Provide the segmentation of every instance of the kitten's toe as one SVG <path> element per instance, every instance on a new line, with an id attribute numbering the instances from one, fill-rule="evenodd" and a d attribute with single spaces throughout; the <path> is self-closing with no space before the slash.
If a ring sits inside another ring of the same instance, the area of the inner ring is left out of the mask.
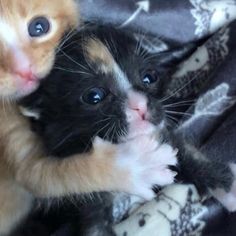
<path id="1" fill-rule="evenodd" d="M 175 177 L 177 174 L 176 172 L 172 171 L 166 167 L 166 168 L 158 170 L 159 171 L 155 170 L 150 171 L 150 178 L 149 176 L 150 182 L 154 185 L 163 186 L 168 185 L 174 183 L 175 179 Z"/>
<path id="2" fill-rule="evenodd" d="M 159 163 L 163 165 L 169 165 L 173 166 L 177 165 L 177 156 L 178 150 L 173 148 L 171 145 L 167 144 L 162 144 L 156 151 L 154 158 L 157 158 Z"/>

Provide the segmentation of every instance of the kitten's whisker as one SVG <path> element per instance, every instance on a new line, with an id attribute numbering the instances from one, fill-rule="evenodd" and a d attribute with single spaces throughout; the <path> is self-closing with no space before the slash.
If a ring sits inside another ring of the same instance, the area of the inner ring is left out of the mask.
<path id="1" fill-rule="evenodd" d="M 85 69 L 83 70 L 87 70 L 87 68 L 75 60 L 67 54 L 62 50 L 59 48 L 59 49 L 63 54 L 65 56 L 72 62 L 79 66 L 79 67 Z"/>
<path id="2" fill-rule="evenodd" d="M 166 117 L 168 118 L 167 121 L 169 122 L 171 122 L 175 125 L 173 126 L 177 126 L 179 124 L 179 120 L 175 118 L 170 115 L 166 114 Z"/>
<path id="3" fill-rule="evenodd" d="M 194 75 L 192 79 L 191 79 L 181 87 L 178 89 L 173 93 L 168 96 L 161 99 L 161 102 L 163 102 L 171 98 L 176 95 L 176 94 L 182 90 L 191 83 L 199 76 L 200 72 L 199 72 L 195 74 L 195 77 Z"/>
<path id="4" fill-rule="evenodd" d="M 166 112 L 165 110 L 166 113 L 171 114 L 184 115 L 192 116 L 192 114 L 190 113 L 184 112 L 180 112 L 167 110 Z"/>
<path id="5" fill-rule="evenodd" d="M 166 108 L 175 108 L 187 106 L 190 106 L 194 103 L 184 103 L 182 104 L 173 105 L 165 106 L 162 107 Z"/>
<path id="6" fill-rule="evenodd" d="M 74 133 L 72 132 L 70 133 L 66 136 L 53 147 L 52 150 L 54 150 L 58 148 L 59 147 L 69 139 Z"/>
<path id="7" fill-rule="evenodd" d="M 67 72 L 78 74 L 84 74 L 90 76 L 91 76 L 91 74 L 84 71 L 72 70 L 64 68 L 58 66 L 54 66 L 54 70 L 55 69 Z"/>
<path id="8" fill-rule="evenodd" d="M 190 105 L 194 103 L 196 100 L 197 99 L 193 99 L 191 100 L 184 100 L 179 102 L 168 104 L 162 106 L 165 107 L 175 107 L 175 106 L 184 104 L 185 105 L 186 104 L 187 105 L 191 104 Z"/>
<path id="9" fill-rule="evenodd" d="M 108 139 L 108 137 L 112 130 L 114 124 L 114 122 L 112 126 L 110 126 L 110 127 L 107 131 L 104 136 L 104 139 Z"/>
<path id="10" fill-rule="evenodd" d="M 106 128 L 108 128 L 106 127 L 110 125 L 110 122 L 109 122 L 106 124 L 100 129 L 95 133 L 92 139 L 96 137 L 98 134 Z"/>
<path id="11" fill-rule="evenodd" d="M 93 126 L 99 125 L 98 124 L 112 119 L 109 117 L 98 121 L 93 124 Z"/>
<path id="12" fill-rule="evenodd" d="M 118 129 L 117 122 L 114 122 L 113 134 L 111 140 L 113 140 L 115 136 L 118 136 L 118 132 L 117 127 Z"/>
<path id="13" fill-rule="evenodd" d="M 85 146 L 85 150 L 86 152 L 89 147 L 91 141 L 92 144 L 95 137 L 96 138 L 97 135 L 98 137 L 98 134 L 110 125 L 110 122 L 109 122 L 106 124 L 96 132 L 93 136 L 93 137 L 90 138 L 90 143 L 89 141 L 86 147 Z"/>
<path id="14" fill-rule="evenodd" d="M 63 41 L 62 39 L 57 49 L 60 48 L 62 48 L 65 43 L 75 35 L 77 31 L 73 29 L 72 29 L 64 36 Z"/>

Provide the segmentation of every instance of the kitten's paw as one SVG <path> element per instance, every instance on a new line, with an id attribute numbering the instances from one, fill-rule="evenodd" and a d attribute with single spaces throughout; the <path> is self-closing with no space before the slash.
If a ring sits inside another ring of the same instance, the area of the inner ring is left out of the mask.
<path id="1" fill-rule="evenodd" d="M 223 189 L 216 189 L 212 191 L 212 195 L 229 211 L 231 212 L 235 212 L 236 210 L 236 164 L 230 164 L 230 168 L 234 177 L 234 180 L 230 189 L 229 192 L 227 192 Z"/>
<path id="2" fill-rule="evenodd" d="M 173 183 L 176 173 L 169 169 L 169 165 L 177 165 L 177 150 L 173 149 L 170 145 L 166 144 L 160 144 L 154 139 L 149 135 L 144 135 L 146 136 L 139 137 L 129 141 L 124 144 L 120 145 L 120 155 L 117 161 L 119 166 L 126 169 L 128 173 L 127 187 L 126 191 L 130 193 L 138 195 L 148 200 L 154 197 L 154 194 L 151 188 L 155 185 L 164 186 Z"/>

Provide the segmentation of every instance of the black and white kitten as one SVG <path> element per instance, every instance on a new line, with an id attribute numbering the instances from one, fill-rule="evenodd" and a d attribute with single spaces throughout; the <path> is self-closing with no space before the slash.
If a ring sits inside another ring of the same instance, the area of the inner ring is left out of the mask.
<path id="1" fill-rule="evenodd" d="M 217 193 L 220 188 L 224 193 L 231 192 L 234 180 L 234 175 L 229 165 L 209 160 L 196 149 L 180 137 L 177 137 L 167 125 L 167 120 L 165 112 L 165 105 L 172 102 L 171 97 L 166 93 L 171 82 L 171 76 L 175 69 L 177 64 L 192 51 L 191 47 L 178 48 L 174 50 L 156 53 L 150 52 L 142 45 L 142 41 L 137 41 L 134 35 L 108 26 L 90 26 L 74 35 L 64 46 L 63 53 L 57 56 L 54 70 L 42 83 L 37 91 L 22 101 L 23 111 L 31 117 L 33 130 L 41 136 L 47 152 L 59 158 L 65 158 L 69 155 L 80 152 L 88 152 L 92 149 L 94 140 L 97 136 L 104 140 L 117 144 L 127 142 L 135 137 L 140 137 L 136 143 L 141 146 L 150 145 L 150 149 L 158 147 L 156 142 L 147 142 L 141 137 L 145 134 L 152 134 L 153 140 L 158 139 L 160 144 L 167 143 L 163 150 L 163 156 L 158 157 L 160 162 L 176 165 L 175 159 L 166 160 L 165 151 L 169 152 L 169 144 L 178 150 L 178 166 L 177 170 L 179 180 L 194 183 L 202 193 Z M 230 210 L 236 210 L 236 194 L 233 195 L 234 201 L 229 203 L 225 200 L 224 195 L 216 196 Z"/>

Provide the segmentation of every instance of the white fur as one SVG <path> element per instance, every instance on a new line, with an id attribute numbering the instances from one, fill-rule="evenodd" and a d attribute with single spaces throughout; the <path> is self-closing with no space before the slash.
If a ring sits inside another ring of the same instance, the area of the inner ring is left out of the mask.
<path id="1" fill-rule="evenodd" d="M 118 167 L 127 168 L 127 169 L 131 175 L 129 187 L 128 191 L 136 194 L 146 199 L 152 199 L 155 195 L 151 188 L 155 185 L 164 186 L 173 183 L 176 173 L 171 171 L 168 167 L 170 165 L 177 165 L 177 159 L 176 157 L 177 151 L 173 149 L 170 145 L 166 144 L 162 144 L 158 143 L 154 137 L 150 135 L 143 135 L 128 141 L 122 144 L 119 144 L 120 152 L 117 158 L 117 163 Z"/>
<path id="2" fill-rule="evenodd" d="M 8 24 L 2 19 L 0 19 L 0 38 L 6 43 L 10 46 L 16 45 L 17 43 L 17 36 L 15 31 L 13 27 Z"/>
<path id="3" fill-rule="evenodd" d="M 120 88 L 126 91 L 131 88 L 131 84 L 130 84 L 128 79 L 126 75 L 116 63 L 114 65 L 114 73 L 116 81 L 117 81 Z"/>

